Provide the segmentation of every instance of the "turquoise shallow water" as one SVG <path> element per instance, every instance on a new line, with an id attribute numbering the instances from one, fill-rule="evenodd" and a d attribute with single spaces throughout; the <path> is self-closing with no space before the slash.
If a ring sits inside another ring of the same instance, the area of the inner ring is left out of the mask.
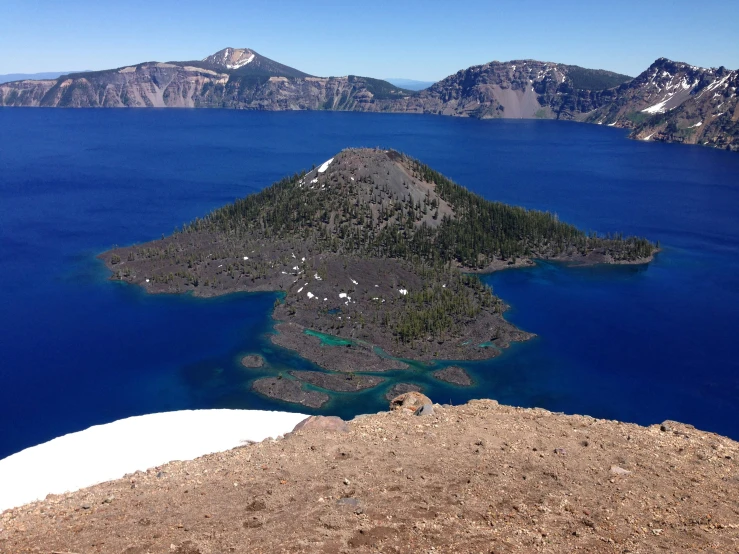
<path id="1" fill-rule="evenodd" d="M 346 146 L 386 146 L 406 151 L 488 198 L 556 212 L 560 218 L 588 229 L 642 234 L 662 242 L 664 250 L 650 266 L 567 268 L 550 262 L 485 277 L 512 308 L 506 317 L 539 337 L 511 348 L 494 361 L 463 364 L 477 384 L 469 390 L 433 381 L 426 366 L 415 364 L 407 372 L 387 372 L 388 382 L 377 389 L 356 394 L 336 394 L 323 412 L 346 416 L 385 409 L 384 391 L 396 380 L 419 382 L 436 401 L 459 403 L 475 397 L 491 397 L 506 403 L 648 423 L 674 418 L 739 439 L 739 345 L 739 156 L 709 149 L 628 141 L 620 130 L 550 121 L 474 121 L 440 117 L 337 113 L 247 113 L 213 110 L 191 111 L 0 110 L 0 429 L 0 457 L 62 434 L 133 415 L 164 410 L 215 407 L 297 409 L 293 406 L 267 400 L 249 392 L 250 382 L 259 376 L 316 367 L 269 342 L 274 294 L 241 294 L 207 300 L 181 296 L 150 296 L 133 287 L 107 281 L 107 272 L 94 256 L 112 245 L 145 241 L 296 170 L 321 163 Z M 247 370 L 238 364 L 242 355 L 262 352 L 269 365 Z"/>

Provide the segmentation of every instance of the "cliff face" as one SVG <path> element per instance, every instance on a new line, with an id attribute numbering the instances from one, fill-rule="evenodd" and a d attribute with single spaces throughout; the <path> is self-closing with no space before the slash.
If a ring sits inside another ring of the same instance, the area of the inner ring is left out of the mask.
<path id="1" fill-rule="evenodd" d="M 706 69 L 671 61 L 663 58 L 658 60 L 634 80 L 615 89 L 612 102 L 587 115 L 586 121 L 633 129 L 632 137 L 644 140 L 655 140 L 707 145 L 739 151 L 739 111 L 737 107 L 737 89 L 739 85 L 739 71 L 730 71 L 722 67 L 717 69 Z"/>
<path id="2" fill-rule="evenodd" d="M 403 111 L 484 118 L 574 118 L 573 114 L 592 110 L 610 101 L 611 93 L 592 92 L 587 88 L 612 86 L 627 81 L 629 77 L 605 71 L 584 69 L 579 67 L 531 60 L 519 60 L 508 62 L 493 62 L 461 71 L 408 98 L 393 103 L 393 111 Z"/>
<path id="3" fill-rule="evenodd" d="M 208 107 L 261 110 L 338 110 L 437 114 L 481 118 L 550 118 L 583 121 L 633 129 L 632 138 L 702 144 L 739 151 L 739 112 L 736 108 L 739 71 L 701 68 L 661 58 L 636 78 L 606 71 L 532 60 L 490 63 L 462 70 L 419 92 L 402 89 L 382 80 L 354 76 L 321 78 L 312 76 L 264 57 L 249 49 L 226 48 L 200 61 L 159 63 L 151 62 L 113 70 L 65 75 L 56 80 L 20 81 L 0 85 L 0 106 L 93 107 Z"/>
<path id="4" fill-rule="evenodd" d="M 306 76 L 294 77 L 257 72 L 221 69 L 216 65 L 202 63 L 200 67 L 181 63 L 148 63 L 107 71 L 69 75 L 54 81 L 22 81 L 0 85 L 0 106 L 78 107 L 208 107 L 267 110 L 343 110 L 378 111 L 391 109 L 386 100 L 404 98 L 408 93 L 383 81 L 355 76 L 323 78 Z"/>

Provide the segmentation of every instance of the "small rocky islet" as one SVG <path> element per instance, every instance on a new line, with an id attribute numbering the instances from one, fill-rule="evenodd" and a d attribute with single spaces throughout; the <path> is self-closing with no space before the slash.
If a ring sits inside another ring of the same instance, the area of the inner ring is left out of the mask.
<path id="1" fill-rule="evenodd" d="M 550 214 L 489 201 L 469 191 L 419 161 L 392 150 L 348 149 L 307 172 L 300 172 L 192 222 L 170 236 L 144 244 L 110 250 L 100 255 L 116 279 L 141 286 L 151 293 L 189 293 L 207 298 L 239 291 L 274 291 L 282 293 L 273 306 L 277 333 L 270 335 L 271 342 L 292 350 L 331 373 L 303 372 L 284 379 L 269 377 L 255 380 L 251 389 L 266 396 L 309 406 L 321 405 L 329 399 L 316 391 L 306 391 L 302 381 L 329 391 L 360 390 L 378 385 L 384 380 L 360 374 L 408 369 L 403 359 L 431 363 L 446 360 L 472 361 L 493 358 L 512 342 L 529 340 L 533 335 L 504 320 L 507 305 L 475 274 L 524 266 L 536 259 L 551 259 L 580 264 L 647 263 L 658 249 L 647 239 L 617 235 L 600 236 L 585 233 Z M 472 384 L 464 370 L 449 368 L 432 376 L 464 387 Z M 241 365 L 264 363 L 259 357 L 246 356 Z"/>
<path id="2" fill-rule="evenodd" d="M 241 358 L 241 365 L 246 368 L 260 368 L 264 366 L 265 362 L 264 358 L 260 355 L 256 354 L 251 354 L 245 356 Z"/>
<path id="3" fill-rule="evenodd" d="M 456 366 L 450 366 L 445 368 L 432 372 L 433 377 L 439 380 L 459 386 L 468 387 L 473 385 L 473 381 L 467 372 L 463 368 Z"/>

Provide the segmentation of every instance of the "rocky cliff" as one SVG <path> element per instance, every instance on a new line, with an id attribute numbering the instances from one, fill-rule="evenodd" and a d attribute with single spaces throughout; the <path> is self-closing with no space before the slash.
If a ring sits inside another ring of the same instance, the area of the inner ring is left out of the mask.
<path id="1" fill-rule="evenodd" d="M 375 111 L 389 108 L 382 101 L 402 98 L 410 93 L 383 81 L 355 76 L 323 78 L 314 77 L 269 59 L 249 49 L 228 48 L 199 61 L 159 63 L 151 62 L 111 70 L 65 75 L 56 80 L 31 81 L 27 80 L 0 85 L 0 106 L 83 107 L 208 107 L 267 110 L 316 110 L 321 109 Z"/>
<path id="2" fill-rule="evenodd" d="M 560 118 L 571 119 L 577 114 L 590 111 L 610 102 L 612 95 L 608 89 L 631 79 L 627 76 L 601 70 L 591 70 L 573 66 L 530 60 L 519 60 L 508 62 L 493 62 L 459 71 L 425 90 L 392 103 L 392 110 L 483 118 Z"/>
<path id="3" fill-rule="evenodd" d="M 644 140 L 656 140 L 706 145 L 733 150 L 739 150 L 739 111 L 737 107 L 737 89 L 739 85 L 739 71 L 729 71 L 723 67 L 706 69 L 661 58 L 636 78 L 610 91 L 613 100 L 586 115 L 585 121 L 633 129 L 632 137 Z"/>
<path id="4" fill-rule="evenodd" d="M 315 77 L 264 57 L 252 50 L 228 48 L 199 61 L 162 63 L 152 62 L 112 70 L 65 75 L 55 80 L 24 80 L 0 85 L 0 106 L 95 107 L 210 107 L 259 110 L 337 110 L 436 114 L 480 118 L 547 118 L 583 121 L 632 129 L 632 138 L 702 144 L 739 151 L 739 112 L 736 108 L 739 72 L 720 68 L 705 69 L 661 58 L 635 79 L 607 71 L 533 60 L 494 62 L 462 70 L 421 91 L 409 91 L 381 80 L 356 76 L 334 77 Z"/>

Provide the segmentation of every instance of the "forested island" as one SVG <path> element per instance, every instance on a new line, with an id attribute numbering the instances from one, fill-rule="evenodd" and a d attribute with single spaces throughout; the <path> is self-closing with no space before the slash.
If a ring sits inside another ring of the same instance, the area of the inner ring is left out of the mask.
<path id="1" fill-rule="evenodd" d="M 200 296 L 214 296 L 239 291 L 278 291 L 284 293 L 274 304 L 277 334 L 271 336 L 274 343 L 292 349 L 329 371 L 349 373 L 407 368 L 402 359 L 427 361 L 484 359 L 495 356 L 512 341 L 524 341 L 532 336 L 504 320 L 505 304 L 475 273 L 525 265 L 535 259 L 551 259 L 583 264 L 649 262 L 657 247 L 644 238 L 586 233 L 548 213 L 491 202 L 465 189 L 423 163 L 397 152 L 373 149 L 352 149 L 343 151 L 319 167 L 287 177 L 260 192 L 234 202 L 188 224 L 170 236 L 149 243 L 111 250 L 101 255 L 116 279 L 138 284 L 153 293 L 191 293 Z M 353 390 L 359 388 L 360 379 L 341 386 Z"/>

